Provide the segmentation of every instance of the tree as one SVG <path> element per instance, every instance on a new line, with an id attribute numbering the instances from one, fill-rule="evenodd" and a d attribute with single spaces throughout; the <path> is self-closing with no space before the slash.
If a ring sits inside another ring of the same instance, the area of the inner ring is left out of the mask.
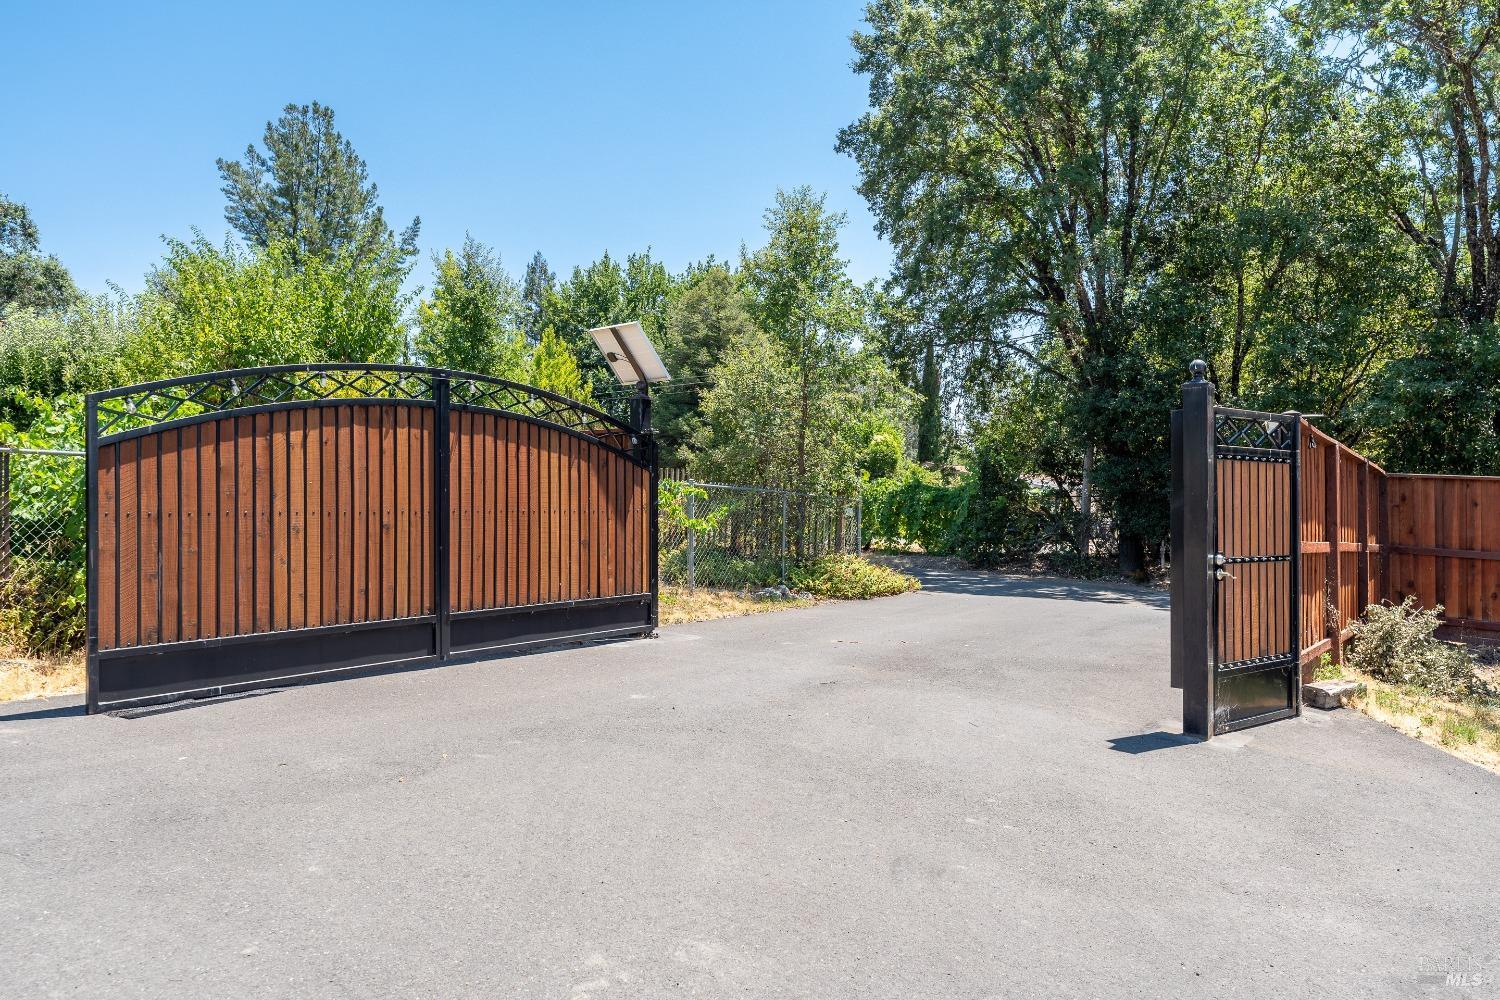
<path id="1" fill-rule="evenodd" d="M 863 192 L 897 255 L 891 291 L 984 381 L 1005 356 L 1019 356 L 1066 387 L 1069 423 L 1096 454 L 1100 492 L 1114 505 L 1123 569 L 1139 570 L 1147 541 L 1166 533 L 1166 421 L 1184 358 L 1221 342 L 1224 312 L 1182 329 L 1179 291 L 1227 279 L 1235 304 L 1240 286 L 1274 304 L 1287 270 L 1320 243 L 1303 237 L 1304 214 L 1284 221 L 1262 188 L 1264 148 L 1291 149 L 1321 123 L 1299 111 L 1316 97 L 1317 75 L 1298 62 L 1259 0 L 1040 0 L 1022 5 L 973 0 L 939 4 L 878 0 L 867 7 L 868 31 L 855 35 L 856 69 L 869 76 L 871 110 L 841 134 L 840 147 L 859 162 Z M 1242 325 L 1228 352 L 1242 376 L 1261 331 Z M 1245 189 L 1217 228 L 1203 225 L 1205 216 Z M 1246 109 L 1268 109 L 1258 122 Z"/>
<path id="2" fill-rule="evenodd" d="M 136 307 L 132 299 L 80 296 L 62 309 L 41 310 L 14 306 L 0 307 L 0 418 L 26 431 L 33 417 L 22 398 L 57 402 L 66 399 L 76 400 L 79 394 L 125 385 L 131 381 L 125 362 L 127 346 L 135 331 Z"/>
<path id="3" fill-rule="evenodd" d="M 597 395 L 609 395 L 618 384 L 587 334 L 588 330 L 614 322 L 638 319 L 649 337 L 660 344 L 668 307 L 675 292 L 675 285 L 665 267 L 647 252 L 628 255 L 624 268 L 607 252 L 598 260 L 585 267 L 575 267 L 569 277 L 546 296 L 541 325 L 553 328 L 578 358 L 584 359 L 584 374 Z"/>
<path id="4" fill-rule="evenodd" d="M 141 298 L 138 335 L 129 340 L 128 360 L 137 380 L 224 369 L 291 363 L 333 362 L 399 362 L 406 342 L 403 315 L 411 298 L 400 290 L 405 273 L 382 258 L 361 260 L 347 247 L 332 258 L 297 258 L 292 244 L 277 242 L 264 249 L 212 245 L 200 235 L 191 242 L 168 240 L 168 255 L 150 276 L 148 291 Z"/>
<path id="5" fill-rule="evenodd" d="M 346 251 L 358 261 L 394 255 L 402 259 L 415 255 L 420 219 L 416 217 L 397 239 L 385 221 L 376 185 L 368 180 L 367 164 L 335 127 L 333 110 L 314 101 L 311 105 L 287 104 L 278 120 L 267 123 L 263 137 L 265 152 L 248 145 L 243 161 L 218 160 L 229 224 L 252 246 L 264 249 L 282 242 L 294 267 L 312 258 L 328 259 Z"/>
<path id="6" fill-rule="evenodd" d="M 1381 197 L 1370 217 L 1406 239 L 1426 273 L 1427 321 L 1417 325 L 1414 348 L 1382 370 L 1367 412 L 1374 417 L 1376 449 L 1394 470 L 1463 473 L 1500 472 L 1500 350 L 1496 350 L 1496 323 L 1500 308 L 1500 65 L 1500 26 L 1493 3 L 1464 0 L 1439 4 L 1402 0 L 1315 0 L 1300 10 L 1297 23 L 1311 44 L 1323 44 L 1372 140 L 1370 148 L 1381 159 L 1373 173 Z"/>
<path id="7" fill-rule="evenodd" d="M 534 342 L 539 339 L 543 328 L 544 312 L 548 296 L 553 293 L 557 279 L 539 250 L 527 265 L 521 290 L 523 325 L 528 340 Z"/>
<path id="8" fill-rule="evenodd" d="M 598 405 L 576 356 L 566 343 L 552 330 L 544 328 L 535 345 L 530 345 L 522 368 L 513 379 L 589 405 Z"/>
<path id="9" fill-rule="evenodd" d="M 700 422 L 698 411 L 716 365 L 728 356 L 733 347 L 749 338 L 755 331 L 735 278 L 725 265 L 714 263 L 692 273 L 691 282 L 668 308 L 661 347 L 663 359 L 674 381 L 657 392 L 654 419 L 664 464 L 679 464 L 687 460 L 687 448 Z"/>
<path id="10" fill-rule="evenodd" d="M 448 250 L 435 260 L 436 271 L 431 299 L 422 301 L 417 308 L 418 329 L 415 342 L 417 354 L 425 364 L 484 374 L 499 374 L 517 371 L 522 364 L 525 345 L 522 333 L 524 314 L 520 291 L 491 250 L 467 235 L 459 253 Z"/>
<path id="11" fill-rule="evenodd" d="M 78 293 L 67 271 L 55 256 L 40 253 L 39 231 L 25 205 L 11 200 L 0 193 L 0 308 L 8 306 L 42 310 L 62 309 L 77 298 Z"/>
<path id="12" fill-rule="evenodd" d="M 859 483 L 858 463 L 869 437 L 869 418 L 890 414 L 902 415 L 908 401 L 885 365 L 871 353 L 860 349 L 866 303 L 838 254 L 837 233 L 844 217 L 827 211 L 823 199 L 806 187 L 777 193 L 775 204 L 764 214 L 769 240 L 759 251 L 742 253 L 741 275 L 750 314 L 762 334 L 745 339 L 713 373 L 714 384 L 702 400 L 703 425 L 692 467 L 703 474 L 784 487 L 800 492 L 852 493 Z"/>
<path id="13" fill-rule="evenodd" d="M 858 341 L 869 333 L 865 322 L 867 301 L 847 273 L 847 262 L 840 258 L 837 234 L 846 221 L 844 214 L 826 211 L 826 198 L 805 187 L 779 192 L 763 218 L 769 241 L 755 253 L 742 253 L 741 276 L 752 318 L 781 348 L 791 372 L 795 426 L 791 488 L 806 491 L 849 486 L 852 464 L 844 454 L 845 438 L 861 410 L 891 406 L 899 393 L 885 366 L 858 350 Z"/>

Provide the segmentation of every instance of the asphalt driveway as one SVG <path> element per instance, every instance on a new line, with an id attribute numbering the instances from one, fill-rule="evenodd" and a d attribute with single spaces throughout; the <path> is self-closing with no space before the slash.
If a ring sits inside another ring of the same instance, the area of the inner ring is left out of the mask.
<path id="1" fill-rule="evenodd" d="M 288 690 L 133 718 L 83 717 L 67 703 L 0 707 L 0 997 L 36 997 L 1045 997 L 1500 996 L 1500 779 L 1350 712 L 1317 714 L 1201 744 L 1176 739 L 1178 698 L 1167 685 L 1167 607 L 1156 592 L 955 573 L 928 575 L 928 590 L 902 597 L 663 629 L 660 639 L 566 650 Z"/>

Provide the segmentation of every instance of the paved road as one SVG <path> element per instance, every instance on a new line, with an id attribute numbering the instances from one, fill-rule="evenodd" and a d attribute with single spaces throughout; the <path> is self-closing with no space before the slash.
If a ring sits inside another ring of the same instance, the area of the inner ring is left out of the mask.
<path id="1" fill-rule="evenodd" d="M 661 638 L 301 688 L 131 719 L 85 717 L 58 705 L 0 708 L 0 995 L 7 997 L 807 997 L 811 998 L 1493 996 L 1500 992 L 1500 780 L 1353 713 L 1318 714 L 1199 745 L 1175 740 L 1177 700 L 1166 684 L 1167 611 L 1155 593 L 964 574 L 931 574 L 926 591 L 898 598 L 663 629 Z"/>

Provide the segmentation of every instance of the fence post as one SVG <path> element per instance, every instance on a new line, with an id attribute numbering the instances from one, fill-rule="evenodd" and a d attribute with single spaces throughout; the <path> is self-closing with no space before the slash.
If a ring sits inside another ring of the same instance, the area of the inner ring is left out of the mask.
<path id="1" fill-rule="evenodd" d="M 780 583 L 785 585 L 787 580 L 787 527 L 789 506 L 787 494 L 784 490 L 781 494 L 781 515 L 779 552 L 780 564 Z"/>
<path id="2" fill-rule="evenodd" d="M 1358 594 L 1354 610 L 1357 615 L 1361 615 L 1370 602 L 1371 584 L 1371 566 L 1369 542 L 1370 529 L 1369 516 L 1369 488 L 1370 466 L 1367 460 L 1358 464 L 1357 493 L 1358 508 L 1357 515 L 1358 549 Z"/>
<path id="3" fill-rule="evenodd" d="M 1182 407 L 1174 417 L 1172 495 L 1173 541 L 1171 611 L 1172 633 L 1172 680 L 1183 692 L 1183 733 L 1207 738 L 1212 737 L 1215 713 L 1214 692 L 1215 528 L 1214 385 L 1206 380 L 1207 364 L 1197 359 L 1190 364 L 1192 380 L 1182 385 Z"/>
<path id="4" fill-rule="evenodd" d="M 1341 663 L 1343 654 L 1341 603 L 1342 575 L 1341 528 L 1341 445 L 1330 438 L 1331 445 L 1325 466 L 1325 531 L 1327 538 L 1328 551 L 1325 561 L 1325 633 L 1330 642 L 1330 653 L 1335 663 Z"/>
<path id="5" fill-rule="evenodd" d="M 7 580 L 11 576 L 12 560 L 11 535 L 11 453 L 0 447 L 0 581 Z"/>
<path id="6" fill-rule="evenodd" d="M 691 592 L 696 588 L 696 527 L 691 523 L 695 515 L 695 498 L 689 491 L 685 498 L 685 506 L 686 518 L 689 522 L 687 533 L 686 566 L 687 589 Z"/>

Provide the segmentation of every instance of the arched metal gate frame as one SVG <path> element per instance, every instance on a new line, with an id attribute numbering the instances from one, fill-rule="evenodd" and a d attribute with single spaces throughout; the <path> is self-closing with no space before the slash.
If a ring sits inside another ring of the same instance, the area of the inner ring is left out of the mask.
<path id="1" fill-rule="evenodd" d="M 457 656 L 578 639 L 649 635 L 657 625 L 657 455 L 644 404 L 638 410 L 639 427 L 547 391 L 487 376 L 427 367 L 326 364 L 278 366 L 199 374 L 90 394 L 87 399 L 88 569 L 87 705 L 90 712 L 443 662 Z"/>

